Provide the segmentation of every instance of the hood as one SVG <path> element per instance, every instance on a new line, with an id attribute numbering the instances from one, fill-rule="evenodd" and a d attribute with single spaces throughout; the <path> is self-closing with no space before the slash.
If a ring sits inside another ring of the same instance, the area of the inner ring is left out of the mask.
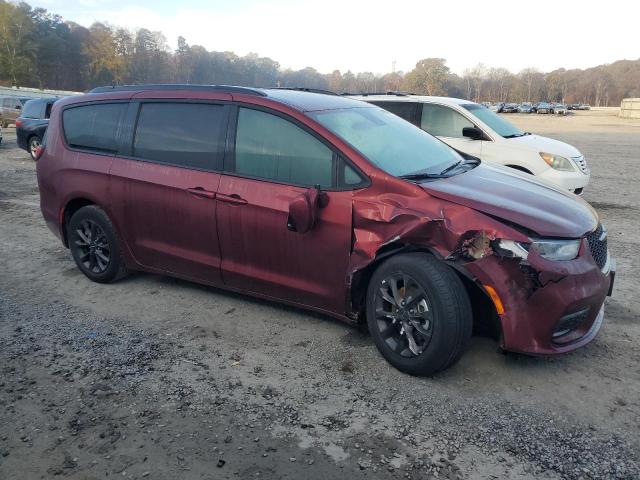
<path id="1" fill-rule="evenodd" d="M 563 156 L 567 158 L 575 157 L 581 155 L 580 151 L 574 147 L 566 143 L 546 137 L 541 136 L 534 134 L 506 139 L 504 140 L 510 143 L 507 143 L 515 148 L 519 148 L 536 151 L 536 153 L 543 152 Z"/>
<path id="2" fill-rule="evenodd" d="M 537 181 L 534 176 L 516 171 L 507 167 L 481 164 L 475 168 L 459 175 L 420 184 L 422 188 L 433 196 L 453 202 L 514 223 L 534 232 L 543 237 L 578 238 L 595 229 L 598 223 L 597 213 L 590 205 L 579 197 L 567 191 L 561 190 L 551 185 Z"/>

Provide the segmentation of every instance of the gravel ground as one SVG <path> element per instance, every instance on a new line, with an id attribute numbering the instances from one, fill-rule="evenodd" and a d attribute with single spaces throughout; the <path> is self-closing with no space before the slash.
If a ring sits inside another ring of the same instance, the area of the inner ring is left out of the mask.
<path id="1" fill-rule="evenodd" d="M 112 286 L 93 284 L 77 271 L 68 253 L 46 228 L 39 212 L 34 165 L 16 146 L 12 129 L 5 129 L 0 154 L 0 479 L 56 478 L 99 479 L 108 477 L 164 479 L 283 478 L 518 478 L 640 478 L 640 329 L 638 325 L 638 237 L 640 125 L 600 112 L 584 112 L 563 118 L 531 115 L 509 116 L 525 129 L 568 141 L 584 151 L 594 173 L 584 197 L 598 208 L 610 233 L 610 245 L 618 261 L 618 275 L 601 334 L 587 348 L 553 359 L 498 354 L 495 342 L 477 337 L 458 365 L 433 379 L 406 377 L 383 362 L 366 332 L 318 315 L 166 277 L 138 273 Z"/>

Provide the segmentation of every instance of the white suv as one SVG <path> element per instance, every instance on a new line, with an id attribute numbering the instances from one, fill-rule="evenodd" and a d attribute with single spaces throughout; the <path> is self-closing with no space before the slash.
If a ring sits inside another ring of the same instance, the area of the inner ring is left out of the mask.
<path id="1" fill-rule="evenodd" d="M 414 124 L 458 150 L 486 161 L 511 167 L 532 174 L 580 195 L 590 180 L 590 171 L 583 156 L 575 147 L 559 141 L 522 131 L 484 106 L 467 100 L 453 98 L 411 95 L 398 93 L 354 95 L 350 97 L 377 105 L 397 115 Z"/>

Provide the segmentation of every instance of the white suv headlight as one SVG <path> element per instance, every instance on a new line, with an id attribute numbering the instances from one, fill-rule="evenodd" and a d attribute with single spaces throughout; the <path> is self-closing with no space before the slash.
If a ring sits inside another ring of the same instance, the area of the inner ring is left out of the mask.
<path id="1" fill-rule="evenodd" d="M 571 240 L 536 240 L 531 242 L 530 248 L 536 251 L 541 256 L 546 259 L 559 261 L 566 260 L 571 260 L 577 257 L 581 242 L 581 239 L 573 239 Z"/>
<path id="2" fill-rule="evenodd" d="M 539 152 L 539 154 L 544 161 L 552 168 L 556 170 L 563 171 L 576 171 L 572 161 L 561 156 L 543 152 Z"/>

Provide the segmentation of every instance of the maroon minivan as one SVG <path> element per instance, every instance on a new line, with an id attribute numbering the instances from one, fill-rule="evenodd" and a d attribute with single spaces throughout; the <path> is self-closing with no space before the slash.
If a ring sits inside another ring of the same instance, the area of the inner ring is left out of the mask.
<path id="1" fill-rule="evenodd" d="M 68 246 L 79 269 L 94 282 L 112 282 L 134 269 L 165 274 L 316 310 L 346 320 L 367 323 L 375 344 L 391 365 L 415 376 L 433 374 L 453 364 L 462 354 L 474 330 L 493 333 L 505 350 L 536 354 L 551 354 L 572 351 L 593 339 L 602 324 L 604 299 L 612 290 L 615 266 L 607 247 L 607 234 L 594 210 L 582 199 L 509 169 L 482 164 L 478 159 L 456 151 L 415 126 L 378 107 L 339 96 L 284 89 L 258 89 L 224 86 L 151 85 L 97 88 L 88 94 L 56 101 L 37 167 L 42 212 L 48 226 Z"/>

